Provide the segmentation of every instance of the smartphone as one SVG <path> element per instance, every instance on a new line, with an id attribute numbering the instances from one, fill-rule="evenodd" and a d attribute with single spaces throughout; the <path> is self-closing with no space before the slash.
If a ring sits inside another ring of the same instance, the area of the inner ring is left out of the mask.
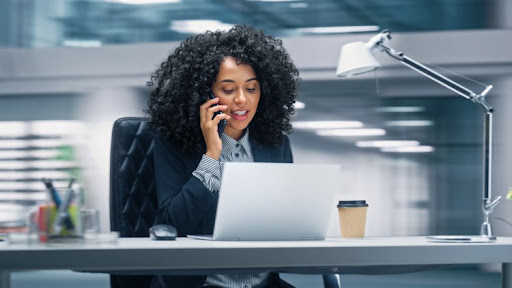
<path id="1" fill-rule="evenodd" d="M 222 119 L 219 123 L 218 125 L 218 129 L 219 137 L 224 133 L 225 127 L 227 123 L 227 121 L 226 119 Z M 210 99 L 214 99 L 216 98 L 211 90 L 210 93 L 209 97 Z M 212 119 L 216 116 L 223 113 L 220 111 L 216 111 L 218 112 L 214 112 L 214 115 Z M 212 105 L 212 107 L 215 106 L 219 105 L 217 104 Z"/>

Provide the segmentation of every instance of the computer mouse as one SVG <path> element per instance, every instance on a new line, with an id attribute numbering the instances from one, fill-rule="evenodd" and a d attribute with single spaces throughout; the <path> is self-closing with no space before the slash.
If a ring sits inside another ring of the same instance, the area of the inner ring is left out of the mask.
<path id="1" fill-rule="evenodd" d="M 150 238 L 153 240 L 175 240 L 177 236 L 177 232 L 176 228 L 171 225 L 163 224 L 158 224 L 151 227 L 150 226 L 149 232 Z"/>

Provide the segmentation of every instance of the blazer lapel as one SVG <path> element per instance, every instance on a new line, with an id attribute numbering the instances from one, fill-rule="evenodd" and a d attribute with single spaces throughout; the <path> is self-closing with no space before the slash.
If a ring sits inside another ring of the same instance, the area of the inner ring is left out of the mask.
<path id="1" fill-rule="evenodd" d="M 270 155 L 266 148 L 258 143 L 249 135 L 249 141 L 251 146 L 251 150 L 253 155 L 254 162 L 269 162 Z"/>

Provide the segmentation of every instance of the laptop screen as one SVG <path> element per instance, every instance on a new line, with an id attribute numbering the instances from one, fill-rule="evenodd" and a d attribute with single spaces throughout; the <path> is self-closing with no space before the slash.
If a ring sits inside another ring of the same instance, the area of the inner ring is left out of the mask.
<path id="1" fill-rule="evenodd" d="M 337 182 L 341 168 L 337 165 L 321 165 L 274 163 L 252 163 L 226 162 L 224 166 L 214 231 L 213 240 L 323 240 L 326 236 L 331 212 L 334 194 L 339 188 Z"/>

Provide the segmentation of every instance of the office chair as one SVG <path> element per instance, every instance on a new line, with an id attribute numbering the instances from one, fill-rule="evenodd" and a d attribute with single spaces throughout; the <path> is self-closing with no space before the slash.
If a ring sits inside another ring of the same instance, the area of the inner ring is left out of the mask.
<path id="1" fill-rule="evenodd" d="M 111 148 L 110 165 L 110 225 L 112 231 L 119 231 L 121 237 L 148 237 L 150 227 L 156 223 L 158 204 L 154 176 L 153 153 L 152 155 L 154 133 L 148 126 L 148 118 L 127 117 L 116 120 L 113 126 Z M 111 288 L 142 287 L 148 287 L 153 276 L 149 275 L 132 275 L 126 276 L 110 275 Z"/>
<path id="2" fill-rule="evenodd" d="M 131 117 L 117 119 L 113 126 L 111 148 L 110 165 L 110 225 L 112 231 L 119 231 L 121 237 L 148 237 L 149 228 L 157 222 L 158 203 L 154 176 L 153 153 L 152 155 L 154 133 L 149 127 L 147 118 Z M 110 275 L 111 288 L 148 287 L 153 276 L 149 275 Z M 325 288 L 340 288 L 339 275 L 323 275 Z"/>

